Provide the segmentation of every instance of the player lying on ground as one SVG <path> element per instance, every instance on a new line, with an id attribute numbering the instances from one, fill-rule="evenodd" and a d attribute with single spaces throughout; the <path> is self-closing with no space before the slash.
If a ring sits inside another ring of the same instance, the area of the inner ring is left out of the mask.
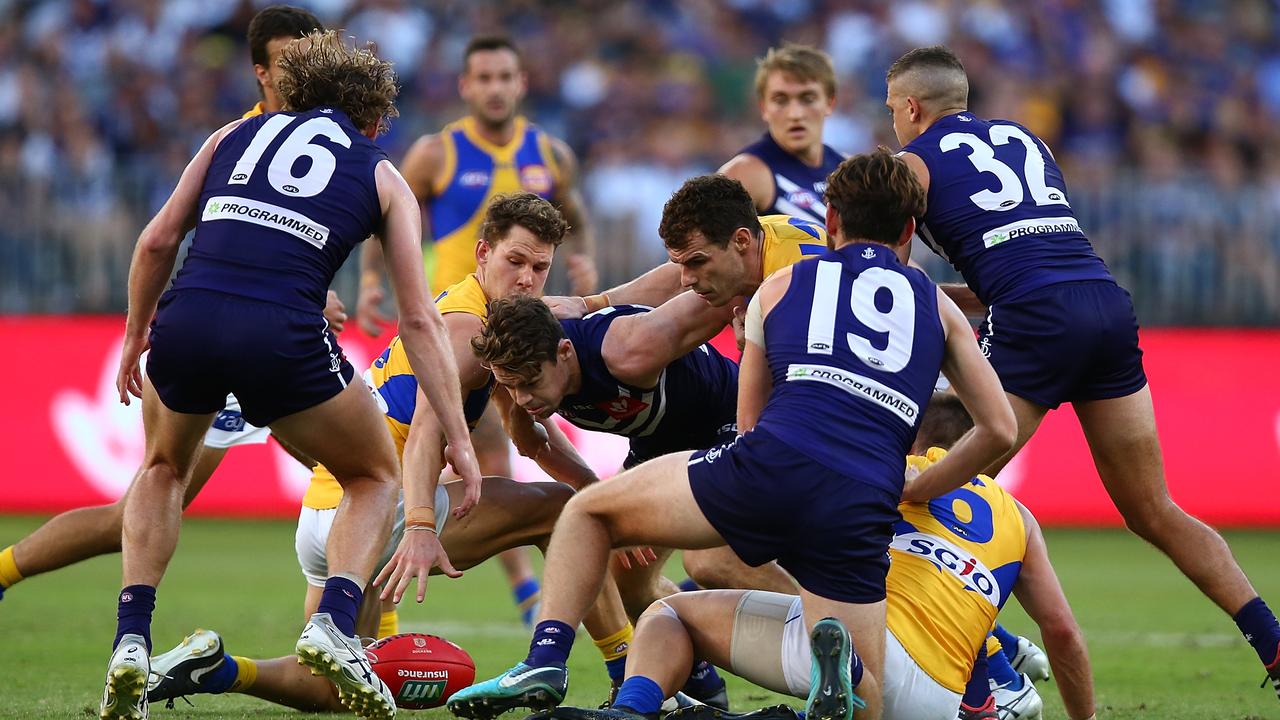
<path id="1" fill-rule="evenodd" d="M 809 711 L 814 719 L 846 718 L 865 700 L 861 718 L 879 718 L 884 646 L 884 578 L 908 450 L 940 370 L 944 370 L 977 423 L 947 456 L 919 476 L 953 490 L 1007 450 L 1015 434 L 1012 413 L 963 316 L 920 271 L 907 267 L 900 256 L 924 207 L 924 192 L 903 162 L 883 152 L 849 158 L 833 176 L 828 188 L 828 228 L 835 250 L 772 275 L 760 288 L 747 315 L 748 343 L 739 378 L 738 424 L 744 433 L 731 444 L 699 453 L 674 453 L 643 464 L 575 496 L 561 516 L 548 551 L 543 611 L 526 659 L 501 676 L 460 691 L 449 701 L 450 710 L 465 717 L 488 718 L 513 707 L 551 708 L 562 700 L 569 684 L 565 663 L 574 638 L 574 630 L 604 580 L 610 547 L 645 544 L 682 548 L 706 548 L 727 544 L 750 565 L 776 560 L 796 578 L 806 603 L 805 621 L 832 656 L 820 669 L 818 685 L 831 692 L 812 696 Z M 888 343 L 878 348 L 864 336 L 871 327 Z M 856 646 L 850 642 L 846 627 L 855 629 Z"/>
<path id="2" fill-rule="evenodd" d="M 119 552 L 126 498 L 122 496 L 115 503 L 72 510 L 57 515 L 14 544 L 0 551 L 0 598 L 4 597 L 5 590 L 23 579 L 50 572 L 93 557 Z M 263 100 L 245 114 L 245 118 L 283 109 L 274 85 L 280 51 L 290 42 L 313 30 L 323 30 L 322 25 L 314 15 L 302 9 L 284 6 L 270 6 L 256 14 L 248 27 L 248 43 Z M 238 400 L 232 395 L 212 423 L 193 468 L 182 505 L 187 507 L 210 478 L 230 447 L 266 443 L 271 434 L 268 428 L 255 426 L 244 422 Z M 335 292 L 328 291 L 323 315 L 335 333 L 340 333 L 346 319 L 345 308 Z M 282 443 L 283 448 L 308 467 L 315 463 L 294 448 Z"/>
<path id="3" fill-rule="evenodd" d="M 987 308 L 980 343 L 1000 378 L 1019 421 L 1016 447 L 988 470 L 993 476 L 1030 439 L 1047 413 L 1068 401 L 1073 405 L 1103 484 L 1129 528 L 1164 552 L 1199 589 L 1232 617 L 1259 657 L 1280 696 L 1280 626 L 1237 563 L 1222 536 L 1175 505 L 1167 490 L 1150 389 L 1142 365 L 1137 322 L 1130 295 L 1120 287 L 1092 248 L 1071 209 L 1062 174 L 1047 146 L 1023 126 L 1004 120 L 983 120 L 967 111 L 969 80 L 959 59 L 944 46 L 912 50 L 889 67 L 887 100 L 904 157 L 930 193 L 920 236 L 953 263 L 968 285 L 953 289 L 969 308 Z M 929 488 L 918 488 L 911 497 L 925 499 Z"/>
<path id="4" fill-rule="evenodd" d="M 573 492 L 569 485 L 554 483 L 518 483 L 506 478 L 486 477 L 479 488 L 464 482 L 437 484 L 444 463 L 442 429 L 418 389 L 400 338 L 396 338 L 365 375 L 385 416 L 387 430 L 403 458 L 404 509 L 383 558 L 384 600 L 398 602 L 412 578 L 418 578 L 418 602 L 424 598 L 427 571 L 453 576 L 510 547 L 529 545 L 545 548 L 556 517 Z M 494 390 L 493 378 L 471 351 L 470 341 L 480 331 L 490 304 L 510 296 L 540 295 L 556 249 L 568 227 L 554 206 L 529 192 L 497 197 L 489 206 L 476 248 L 477 270 L 436 299 L 459 368 L 459 387 L 468 422 L 476 422 Z M 258 661 L 226 655 L 216 633 L 198 632 L 172 651 L 155 659 L 156 681 L 149 694 L 153 701 L 195 693 L 243 692 L 304 710 L 330 710 L 342 707 L 331 683 L 312 677 L 295 657 Z M 326 467 L 318 466 L 305 498 L 297 535 L 298 560 L 309 583 L 305 614 L 313 612 L 329 565 L 326 548 L 331 523 L 344 494 Z M 596 479 L 553 422 L 544 421 L 537 439 L 555 449 L 538 457 L 543 470 L 580 488 Z M 586 624 L 602 641 L 631 630 L 614 591 Z M 528 438 L 534 424 L 528 413 L 508 411 L 516 437 Z M 378 626 L 376 612 L 366 612 L 362 631 L 371 635 Z M 450 518 L 450 509 L 473 506 L 467 517 Z M 505 390 L 495 396 L 506 411 L 512 408 Z M 388 626 L 380 634 L 395 632 Z"/>
<path id="5" fill-rule="evenodd" d="M 146 717 L 150 622 L 157 585 L 176 546 L 185 487 L 201 440 L 229 392 L 235 392 L 248 422 L 269 426 L 290 444 L 331 468 L 348 497 L 335 517 L 329 549 L 332 571 L 317 610 L 298 641 L 298 651 L 339 684 L 345 705 L 382 718 L 395 714 L 384 685 L 371 681 L 367 660 L 350 621 L 390 529 L 400 470 L 372 397 L 343 357 L 321 314 L 328 283 L 352 248 L 377 230 L 391 261 L 406 346 L 415 366 L 433 371 L 417 377 L 447 430 L 453 463 L 469 484 L 480 480 L 456 388 L 457 372 L 438 311 L 425 300 L 417 209 L 405 183 L 372 140 L 394 112 L 395 81 L 389 65 L 368 50 L 347 48 L 334 33 L 313 33 L 282 51 L 278 87 L 288 111 L 231 123 L 211 136 L 187 167 L 172 196 L 140 236 L 130 273 L 130 309 L 117 384 L 122 403 L 131 395 L 142 397 L 147 443 L 145 460 L 126 502 L 122 543 L 125 586 L 119 596 L 118 627 L 99 714 L 103 719 Z M 182 269 L 160 303 L 183 236 L 193 228 L 197 231 Z M 304 154 L 313 159 L 302 176 L 294 176 L 295 161 Z M 140 355 L 150 345 L 148 378 L 141 376 Z"/>
<path id="6" fill-rule="evenodd" d="M 954 720 L 978 652 L 984 652 L 987 632 L 1011 591 L 1039 626 L 1048 647 L 1069 718 L 1083 720 L 1094 715 L 1092 678 L 1086 646 L 1048 557 L 1041 531 L 1031 514 L 987 476 L 979 476 L 931 503 L 901 503 L 902 520 L 895 524 L 887 584 L 887 625 L 884 679 L 884 717 L 888 720 Z M 565 720 L 634 720 L 654 716 L 661 701 L 678 689 L 681 673 L 696 658 L 709 659 L 721 667 L 773 691 L 804 698 L 811 692 L 811 644 L 803 629 L 801 597 L 760 591 L 712 590 L 678 594 L 653 603 L 638 624 L 626 681 L 610 710 L 557 708 L 551 716 Z M 925 414 L 908 464 L 921 471 L 940 458 L 971 424 L 962 404 L 952 395 L 935 395 Z M 680 720 L 733 720 L 735 716 L 695 707 L 678 711 Z M 745 714 L 754 720 L 796 720 L 798 714 L 784 706 Z M 989 692 L 983 675 L 977 705 L 985 705 Z"/>

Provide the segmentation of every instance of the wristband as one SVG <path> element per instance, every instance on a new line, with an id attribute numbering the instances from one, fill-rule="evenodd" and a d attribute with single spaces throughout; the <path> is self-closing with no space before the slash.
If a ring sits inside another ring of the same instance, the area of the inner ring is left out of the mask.
<path id="1" fill-rule="evenodd" d="M 432 506 L 418 506 L 407 509 L 405 513 L 405 531 L 422 530 L 428 530 L 432 532 L 436 532 L 436 525 L 434 509 Z"/>
<path id="2" fill-rule="evenodd" d="M 588 314 L 596 312 L 611 305 L 610 300 L 606 292 L 582 297 Z"/>

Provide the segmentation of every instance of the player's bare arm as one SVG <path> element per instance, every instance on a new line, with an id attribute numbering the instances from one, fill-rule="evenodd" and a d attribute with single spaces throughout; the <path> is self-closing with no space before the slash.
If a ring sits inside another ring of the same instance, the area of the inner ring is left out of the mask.
<path id="1" fill-rule="evenodd" d="M 132 258 L 128 282 L 128 296 L 129 300 L 125 339 L 116 384 L 121 403 L 130 404 L 129 394 L 142 398 L 142 378 L 139 356 L 147 349 L 147 333 L 161 294 L 170 277 L 182 239 L 196 226 L 200 194 L 216 148 L 222 138 L 240 124 L 238 120 L 224 126 L 209 137 L 186 167 L 169 199 L 141 233 Z"/>
<path id="2" fill-rule="evenodd" d="M 609 370 L 618 380 L 641 387 L 652 387 L 668 365 L 712 338 L 732 320 L 733 310 L 732 306 L 714 307 L 693 291 L 687 291 L 651 311 L 619 318 L 610 327 L 603 341 L 601 353 Z"/>
<path id="3" fill-rule="evenodd" d="M 681 269 L 678 264 L 667 262 L 632 280 L 600 293 L 584 297 L 570 296 L 550 296 L 543 298 L 558 319 L 575 319 L 612 305 L 632 304 L 656 307 L 675 297 L 684 289 L 681 283 Z"/>
<path id="4" fill-rule="evenodd" d="M 995 372 L 980 351 L 967 321 L 956 305 L 939 288 L 937 292 L 939 312 L 946 338 L 946 343 L 942 371 L 974 420 L 974 427 L 957 442 L 946 456 L 908 483 L 904 489 L 903 501 L 923 502 L 956 489 L 986 468 L 993 458 L 999 458 L 1011 448 L 1016 439 L 1017 429 L 1016 418 Z"/>
<path id="5" fill-rule="evenodd" d="M 492 400 L 497 407 L 504 427 L 521 455 L 535 461 L 544 472 L 553 479 L 579 490 L 599 480 L 596 475 L 552 418 L 534 418 L 516 404 L 506 388 L 500 387 L 493 392 Z"/>
<path id="6" fill-rule="evenodd" d="M 1039 628 L 1067 714 L 1073 720 L 1088 720 L 1095 715 L 1094 689 L 1089 657 L 1083 634 L 1074 616 L 1049 557 L 1043 535 L 1036 519 L 1025 507 L 1017 503 L 1027 529 L 1027 545 L 1021 569 L 1013 590 L 1020 604 Z"/>
<path id="7" fill-rule="evenodd" d="M 390 162 L 383 160 L 377 167 L 376 178 L 384 215 L 382 245 L 388 262 L 390 280 L 396 297 L 399 316 L 399 332 L 419 385 L 439 418 L 449 445 L 445 456 L 465 482 L 475 484 L 477 495 L 481 478 L 458 392 L 458 366 L 450 346 L 443 319 L 429 298 L 422 260 L 420 210 L 408 186 Z"/>
<path id="8" fill-rule="evenodd" d="M 987 308 L 977 297 L 975 293 L 964 283 L 940 283 L 939 287 L 960 309 L 968 317 L 980 317 L 986 314 Z M 927 194 L 929 188 L 930 176 L 928 168 L 922 159 L 914 153 L 904 151 L 899 153 L 898 157 L 902 159 L 914 173 Z"/>
<path id="9" fill-rule="evenodd" d="M 763 212 L 774 204 L 776 190 L 772 170 L 758 157 L 748 153 L 742 153 L 735 156 L 718 169 L 718 173 L 737 180 L 747 189 L 758 211 Z"/>
<path id="10" fill-rule="evenodd" d="M 753 297 L 744 320 L 744 345 L 742 358 L 740 363 L 737 414 L 738 433 L 744 433 L 754 427 L 773 389 L 765 350 L 763 325 L 766 316 L 786 293 L 791 280 L 792 265 L 779 270 L 765 280 Z"/>
<path id="11" fill-rule="evenodd" d="M 596 252 L 595 237 L 586 212 L 584 200 L 579 185 L 579 172 L 577 159 L 571 148 L 559 138 L 550 138 L 552 154 L 560 170 L 560 178 L 555 196 L 551 199 L 557 205 L 571 229 L 565 243 L 568 255 L 566 260 L 571 290 L 575 295 L 584 296 L 595 291 L 599 281 L 595 262 Z"/>

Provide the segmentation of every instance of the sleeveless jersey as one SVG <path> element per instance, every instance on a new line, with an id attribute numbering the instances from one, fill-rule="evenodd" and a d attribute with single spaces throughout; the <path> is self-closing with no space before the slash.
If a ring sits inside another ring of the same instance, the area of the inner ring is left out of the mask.
<path id="1" fill-rule="evenodd" d="M 789 266 L 805 258 L 821 255 L 828 251 L 827 236 L 824 224 L 786 215 L 770 215 L 758 217 L 763 230 L 762 257 L 762 280 L 767 278 L 779 269 Z"/>
<path id="2" fill-rule="evenodd" d="M 904 519 L 897 523 L 890 551 L 892 561 L 887 578 L 887 626 L 917 664 L 938 683 L 958 693 L 963 693 L 977 655 L 1017 580 L 1026 550 L 1026 527 L 1013 498 L 989 477 L 978 476 L 962 487 L 926 503 L 903 503 L 898 507 Z M 931 447 L 926 457 L 910 457 L 907 462 L 922 469 L 946 454 L 943 450 Z"/>
<path id="3" fill-rule="evenodd" d="M 920 157 L 930 172 L 927 211 L 917 233 L 932 249 L 953 265 L 985 305 L 1007 301 L 1044 286 L 1071 281 L 1112 279 L 1107 267 L 1095 253 L 1071 211 L 1062 174 L 1045 143 L 1018 124 L 1003 120 L 982 120 L 965 111 L 941 118 L 903 149 Z"/>
<path id="4" fill-rule="evenodd" d="M 431 288 L 451 287 L 476 269 L 475 248 L 484 214 L 491 199 L 497 194 L 525 190 L 550 200 L 560 180 L 559 169 L 552 152 L 550 136 L 522 117 L 516 117 L 513 140 L 505 146 L 496 146 L 482 138 L 476 130 L 474 118 L 467 117 L 446 126 L 440 133 L 444 154 L 444 170 L 434 189 L 434 196 L 427 207 L 431 235 L 434 239 L 435 268 L 431 278 Z"/>
<path id="5" fill-rule="evenodd" d="M 736 421 L 738 366 L 708 344 L 704 344 L 674 361 L 663 371 L 654 387 L 644 388 L 623 383 L 611 374 L 601 353 L 606 333 L 616 318 L 647 312 L 648 308 L 631 305 L 607 307 L 580 319 L 560 321 L 565 335 L 573 344 L 581 372 L 581 388 L 561 401 L 558 413 L 571 423 L 584 429 L 625 436 L 631 439 L 630 465 L 670 452 L 709 448 L 718 442 L 721 434 L 733 431 Z"/>
<path id="6" fill-rule="evenodd" d="M 828 177 L 844 159 L 843 154 L 824 144 L 822 162 L 819 167 L 811 167 L 779 145 L 768 131 L 758 141 L 741 149 L 738 154 L 747 154 L 757 157 L 768 167 L 773 179 L 774 187 L 773 200 L 766 210 L 765 214 L 786 214 L 825 225 L 826 208 L 824 198 Z"/>
<path id="7" fill-rule="evenodd" d="M 386 423 L 395 443 L 398 456 L 402 456 L 412 418 L 416 408 L 418 385 L 400 337 L 396 336 L 364 374 L 364 380 L 385 416 Z M 483 321 L 487 318 L 488 300 L 474 275 L 469 275 L 463 281 L 443 292 L 436 299 L 437 308 L 442 315 L 458 312 L 473 314 Z M 342 488 L 333 476 L 321 465 L 317 465 L 303 500 L 303 506 L 316 509 L 336 508 L 342 496 Z M 473 429 L 482 416 L 494 387 L 492 375 L 483 387 L 471 391 L 464 400 L 464 416 L 469 426 Z"/>
<path id="8" fill-rule="evenodd" d="M 321 313 L 331 279 L 353 248 L 381 225 L 382 216 L 374 170 L 387 154 L 357 130 L 339 109 L 325 107 L 303 112 L 282 112 L 249 117 L 222 139 L 214 152 L 199 200 L 200 216 L 189 251 L 171 290 L 203 289 Z"/>
<path id="9" fill-rule="evenodd" d="M 944 357 L 944 336 L 937 306 L 936 287 L 922 271 L 902 265 L 891 248 L 873 244 L 852 244 L 793 266 L 788 290 L 764 319 L 765 351 L 774 386 L 757 425 L 831 470 L 897 494 L 903 486 L 904 459 L 915 437 L 921 415 L 933 391 Z"/>

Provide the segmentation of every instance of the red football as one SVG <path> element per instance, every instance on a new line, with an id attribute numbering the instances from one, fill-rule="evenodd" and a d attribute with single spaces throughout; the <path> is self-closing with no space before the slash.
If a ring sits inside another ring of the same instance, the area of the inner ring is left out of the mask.
<path id="1" fill-rule="evenodd" d="M 374 670 L 389 687 L 395 698 L 398 707 L 406 709 L 423 709 L 439 707 L 455 692 L 472 684 L 475 678 L 475 665 L 469 654 L 459 646 L 440 637 L 421 633 L 408 633 L 382 638 L 365 649 Z"/>

